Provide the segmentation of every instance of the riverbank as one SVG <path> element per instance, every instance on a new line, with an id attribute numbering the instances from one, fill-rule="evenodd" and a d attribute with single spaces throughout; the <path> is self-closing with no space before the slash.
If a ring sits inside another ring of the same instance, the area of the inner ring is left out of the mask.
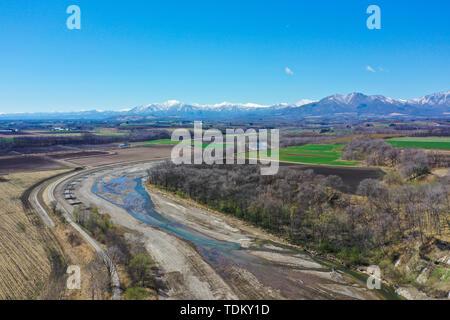
<path id="1" fill-rule="evenodd" d="M 310 274 L 324 279 L 333 280 L 339 279 L 347 284 L 352 283 L 354 287 L 364 288 L 366 284 L 364 275 L 360 272 L 358 278 L 356 273 L 347 272 L 343 266 L 338 266 L 336 261 L 326 263 L 316 255 L 300 246 L 291 244 L 287 241 L 260 228 L 256 227 L 249 223 L 231 216 L 212 209 L 185 198 L 182 198 L 174 194 L 166 192 L 153 186 L 147 185 L 147 189 L 157 209 L 162 210 L 172 218 L 188 225 L 199 225 L 200 221 L 202 226 L 202 231 L 218 239 L 229 241 L 237 241 L 246 248 L 256 250 L 251 253 L 260 258 L 264 258 L 267 264 L 275 263 L 278 264 L 283 264 L 305 268 L 316 268 L 317 270 L 307 272 Z M 385 298 L 396 298 L 392 290 L 389 294 L 383 293 Z M 272 252 L 260 252 L 258 248 L 272 249 Z M 341 291 L 349 294 L 345 287 L 340 287 Z M 298 253 L 291 255 L 286 255 L 289 251 Z M 376 296 L 370 295 L 369 299 L 374 299 Z M 353 298 L 363 298 L 360 296 L 353 296 Z M 171 206 L 174 210 L 166 210 Z M 242 238 L 243 233 L 247 236 Z M 337 291 L 337 287 L 332 287 Z"/>
<path id="2" fill-rule="evenodd" d="M 164 230 L 152 227 L 136 219 L 124 209 L 92 193 L 92 189 L 97 180 L 102 177 L 107 181 L 114 178 L 118 173 L 112 170 L 107 173 L 103 172 L 98 172 L 87 177 L 74 191 L 80 201 L 87 206 L 96 206 L 102 214 L 108 214 L 115 224 L 131 232 L 125 233 L 126 237 L 142 241 L 145 247 L 160 271 L 160 281 L 166 289 L 159 292 L 159 300 L 171 299 L 180 300 L 223 299 L 232 300 L 237 298 L 228 286 L 188 243 Z M 135 170 L 146 170 L 148 166 L 142 165 L 134 165 Z"/>
<path id="3" fill-rule="evenodd" d="M 269 241 L 278 243 L 310 253 L 314 257 L 332 262 L 336 267 L 349 268 L 354 276 L 364 281 L 368 275 L 367 270 L 367 266 L 355 264 L 356 265 L 350 265 L 339 259 L 336 256 L 319 252 L 313 248 L 307 246 L 305 247 L 293 244 L 286 239 L 278 235 L 271 234 L 266 231 L 251 224 L 198 203 L 192 200 L 164 190 L 152 185 L 147 185 L 147 189 L 157 203 L 160 196 L 172 198 L 174 201 L 184 203 L 190 206 L 193 206 L 219 216 L 226 221 L 232 224 L 236 224 L 240 227 L 257 234 L 261 235 L 261 240 Z M 391 264 L 390 266 L 385 260 L 381 266 L 382 274 L 389 275 L 382 278 L 383 284 L 388 288 L 385 288 L 387 295 L 393 298 L 420 300 L 424 300 L 436 298 L 429 295 L 423 291 L 425 284 L 421 283 L 421 290 L 412 284 L 415 279 L 414 276 L 403 275 L 404 271 L 410 271 L 407 261 L 406 263 L 397 262 L 395 266 Z M 394 273 L 397 278 L 393 279 L 388 277 Z M 414 256 L 414 253 L 409 252 L 409 256 Z M 405 260 L 406 254 L 400 255 Z M 247 241 L 246 246 L 252 245 Z M 394 270 L 387 268 L 394 267 Z M 432 288 L 428 288 L 429 292 Z M 403 260 L 399 258 L 399 261 Z"/>

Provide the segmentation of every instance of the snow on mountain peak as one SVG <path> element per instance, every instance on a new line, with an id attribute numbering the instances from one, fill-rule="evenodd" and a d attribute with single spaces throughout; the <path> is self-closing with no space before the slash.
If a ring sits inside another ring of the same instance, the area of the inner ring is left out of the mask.
<path id="1" fill-rule="evenodd" d="M 429 95 L 426 96 L 421 98 L 412 99 L 408 101 L 408 102 L 412 104 L 425 105 L 445 105 L 450 103 L 450 90 L 448 91 L 442 92 Z"/>
<path id="2" fill-rule="evenodd" d="M 261 105 L 253 103 L 237 103 L 225 102 L 227 101 L 218 104 L 208 105 L 200 105 L 196 104 L 195 106 L 207 108 L 211 108 L 215 109 L 219 108 L 230 107 L 251 108 L 264 108 L 269 107 L 265 105 Z"/>
<path id="3" fill-rule="evenodd" d="M 294 104 L 294 106 L 299 107 L 303 106 L 304 105 L 310 104 L 315 102 L 317 101 L 307 99 L 303 99 Z"/>
<path id="4" fill-rule="evenodd" d="M 164 106 L 172 107 L 178 105 L 183 104 L 180 101 L 176 100 L 169 100 L 161 104 Z"/>
<path id="5" fill-rule="evenodd" d="M 267 114 L 285 109 L 299 108 L 315 103 L 313 106 L 314 112 L 318 112 L 324 108 L 328 110 L 334 110 L 340 112 L 339 110 L 348 110 L 345 112 L 355 112 L 355 110 L 372 110 L 373 113 L 380 114 L 389 109 L 396 110 L 395 108 L 407 105 L 418 107 L 423 106 L 446 108 L 450 103 L 450 91 L 446 91 L 411 100 L 403 100 L 386 97 L 382 95 L 367 95 L 356 92 L 344 95 L 340 94 L 336 94 L 325 98 L 319 101 L 307 100 L 308 99 L 301 100 L 296 103 L 282 103 L 275 105 L 262 105 L 254 103 L 240 103 L 224 102 L 216 104 L 188 104 L 175 100 L 169 100 L 165 102 L 146 105 L 132 109 L 131 114 L 148 114 L 164 116 L 193 116 L 197 115 L 202 116 L 207 115 L 218 118 L 219 114 L 224 115 L 235 116 L 239 114 L 253 114 L 256 112 Z M 299 110 L 295 112 L 304 112 Z M 309 110 L 306 106 L 305 110 Z"/>

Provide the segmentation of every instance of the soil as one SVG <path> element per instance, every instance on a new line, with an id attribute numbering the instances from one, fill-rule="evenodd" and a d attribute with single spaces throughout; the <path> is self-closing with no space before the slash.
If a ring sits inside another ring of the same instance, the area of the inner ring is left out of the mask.
<path id="1" fill-rule="evenodd" d="M 20 156 L 18 157 L 14 157 L 0 158 L 0 174 L 9 174 L 23 172 L 33 172 L 66 169 L 70 167 L 59 162 L 43 156 Z"/>
<path id="2" fill-rule="evenodd" d="M 291 169 L 298 170 L 313 170 L 315 174 L 323 175 L 325 176 L 334 175 L 338 176 L 342 179 L 344 186 L 340 191 L 354 193 L 362 180 L 369 179 L 381 179 L 385 174 L 381 169 L 377 168 L 370 168 L 348 167 L 333 166 L 315 165 L 294 164 L 290 163 L 284 163 L 280 162 L 280 167 L 287 167 Z"/>

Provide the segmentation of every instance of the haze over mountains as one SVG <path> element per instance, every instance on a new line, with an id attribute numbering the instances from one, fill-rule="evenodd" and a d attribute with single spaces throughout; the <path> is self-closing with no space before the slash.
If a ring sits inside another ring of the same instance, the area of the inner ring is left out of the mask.
<path id="1" fill-rule="evenodd" d="M 317 101 L 303 100 L 294 104 L 282 104 L 267 106 L 248 103 L 244 104 L 224 103 L 213 105 L 188 104 L 173 100 L 163 103 L 155 103 L 121 111 L 90 111 L 47 113 L 32 113 L 0 114 L 0 120 L 78 120 L 82 119 L 91 120 L 137 120 L 147 118 L 176 118 L 190 120 L 205 120 L 209 119 L 220 120 L 240 118 L 254 119 L 269 117 L 291 119 L 298 119 L 311 117 L 324 118 L 382 118 L 403 117 L 407 118 L 420 117 L 439 117 L 450 118 L 450 90 L 415 99 L 406 100 L 389 98 L 381 95 L 368 96 L 361 93 L 353 93 L 345 95 L 336 94 Z"/>

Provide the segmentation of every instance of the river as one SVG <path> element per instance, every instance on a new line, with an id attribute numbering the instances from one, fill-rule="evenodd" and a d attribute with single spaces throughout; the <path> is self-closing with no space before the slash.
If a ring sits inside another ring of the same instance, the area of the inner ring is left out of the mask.
<path id="1" fill-rule="evenodd" d="M 146 172 L 124 173 L 112 179 L 98 178 L 94 184 L 91 191 L 96 195 L 111 203 L 124 209 L 136 219 L 149 225 L 157 227 L 175 235 L 193 244 L 198 252 L 232 288 L 238 291 L 242 289 L 245 294 L 240 295 L 250 299 L 379 299 L 395 299 L 397 296 L 391 288 L 383 286 L 381 290 L 368 290 L 365 285 L 366 276 L 354 272 L 328 261 L 321 260 L 295 248 L 277 243 L 258 242 L 247 248 L 238 243 L 219 240 L 188 226 L 173 220 L 156 210 L 151 198 L 143 184 Z M 246 290 L 240 287 L 244 286 L 249 286 Z"/>

